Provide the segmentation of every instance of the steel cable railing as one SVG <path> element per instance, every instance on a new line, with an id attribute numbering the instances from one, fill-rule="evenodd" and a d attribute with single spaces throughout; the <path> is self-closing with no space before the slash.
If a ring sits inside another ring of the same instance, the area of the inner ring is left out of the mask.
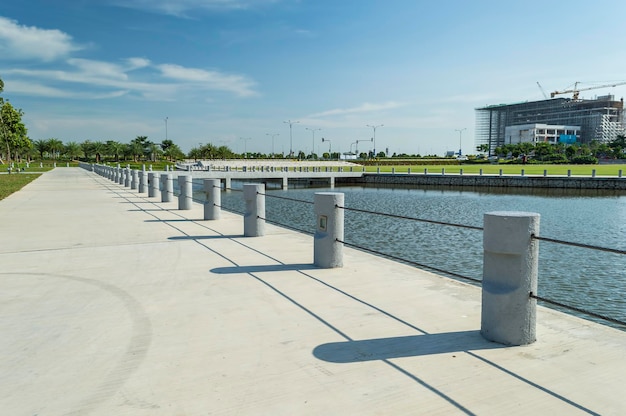
<path id="1" fill-rule="evenodd" d="M 350 247 L 392 259 L 401 262 L 440 273 L 457 278 L 470 281 L 474 283 L 480 283 L 481 279 L 471 277 L 414 261 L 385 253 L 355 244 L 349 243 L 345 241 L 337 240 L 337 241 Z M 556 306 L 574 312 L 618 325 L 626 327 L 626 322 L 615 318 L 610 317 L 594 312 L 537 295 L 531 292 L 528 296 L 549 305 Z M 418 218 L 353 208 L 336 205 L 335 207 L 346 211 L 350 211 L 393 218 L 427 223 L 482 231 L 483 227 L 472 226 Z M 542 241 L 595 250 L 617 254 L 626 254 L 626 251 L 622 250 L 556 239 L 532 235 L 531 238 Z"/>

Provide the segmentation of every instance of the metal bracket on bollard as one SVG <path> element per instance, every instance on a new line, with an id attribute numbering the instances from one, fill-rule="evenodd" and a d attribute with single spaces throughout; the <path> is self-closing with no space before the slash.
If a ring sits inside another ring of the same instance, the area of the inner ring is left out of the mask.
<path id="1" fill-rule="evenodd" d="M 314 210 L 316 218 L 316 229 L 314 237 L 314 265 L 323 268 L 337 268 L 343 266 L 343 246 L 344 230 L 344 210 L 337 207 L 343 207 L 344 201 L 344 193 L 321 192 L 314 195 Z"/>
<path id="2" fill-rule="evenodd" d="M 488 340 L 507 345 L 527 345 L 536 341 L 536 299 L 530 298 L 530 293 L 537 293 L 538 257 L 539 242 L 531 237 L 539 234 L 540 215 L 536 213 L 520 212 L 491 212 L 484 215 L 484 230 L 483 245 L 484 249 L 482 295 L 481 335 Z"/>

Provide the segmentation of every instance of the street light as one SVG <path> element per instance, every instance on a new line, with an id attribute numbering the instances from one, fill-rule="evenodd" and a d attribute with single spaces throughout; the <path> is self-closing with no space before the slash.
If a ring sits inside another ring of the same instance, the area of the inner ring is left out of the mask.
<path id="1" fill-rule="evenodd" d="M 290 157 L 293 157 L 293 150 L 292 131 L 292 125 L 295 124 L 299 123 L 299 121 L 295 121 L 287 120 L 289 121 L 284 121 L 284 123 L 289 124 L 290 130 Z"/>
<path id="2" fill-rule="evenodd" d="M 373 143 L 373 147 L 374 157 L 376 157 L 376 146 L 375 142 L 376 138 L 376 128 L 384 126 L 384 124 L 380 124 L 378 125 L 367 125 L 367 127 L 369 127 L 373 129 L 373 137 L 372 139 Z"/>
<path id="3" fill-rule="evenodd" d="M 275 154 L 274 149 L 274 140 L 276 136 L 279 136 L 279 134 L 274 134 L 266 133 L 267 136 L 271 136 L 272 138 L 272 156 L 276 155 Z"/>
<path id="4" fill-rule="evenodd" d="M 454 130 L 459 132 L 459 151 L 458 155 L 461 156 L 462 154 L 462 132 L 468 128 L 464 128 L 460 129 L 456 129 Z"/>
<path id="5" fill-rule="evenodd" d="M 312 143 L 312 150 L 311 155 L 315 154 L 314 153 L 315 133 L 315 131 L 319 131 L 322 129 L 320 128 L 313 129 L 309 128 L 304 128 L 307 130 L 311 131 L 312 133 L 313 138 Z"/>
<path id="6" fill-rule="evenodd" d="M 322 142 L 328 142 L 329 144 L 329 156 L 332 160 L 332 145 L 331 140 L 323 138 L 322 137 Z"/>
<path id="7" fill-rule="evenodd" d="M 251 138 L 246 138 L 240 137 L 240 139 L 244 141 L 244 158 L 247 158 L 247 147 L 246 145 L 248 140 L 251 140 Z"/>

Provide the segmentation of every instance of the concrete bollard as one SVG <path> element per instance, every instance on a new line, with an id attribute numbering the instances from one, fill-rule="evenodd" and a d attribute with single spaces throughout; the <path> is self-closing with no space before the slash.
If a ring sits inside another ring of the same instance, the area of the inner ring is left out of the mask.
<path id="1" fill-rule="evenodd" d="M 621 178 L 622 178 L 622 170 L 621 168 L 618 172 L 618 177 Z"/>
<path id="2" fill-rule="evenodd" d="M 131 186 L 130 186 L 132 190 L 136 190 L 138 187 L 138 171 L 135 169 L 133 169 L 131 173 Z"/>
<path id="3" fill-rule="evenodd" d="M 521 176 L 523 177 L 525 174 L 525 170 L 523 169 L 521 169 Z"/>
<path id="4" fill-rule="evenodd" d="M 251 237 L 263 236 L 265 231 L 265 205 L 264 184 L 243 184 L 243 194 L 245 203 L 244 226 L 244 236 Z"/>
<path id="5" fill-rule="evenodd" d="M 395 175 L 395 167 L 392 167 L 391 172 L 392 175 Z"/>
<path id="6" fill-rule="evenodd" d="M 411 173 L 411 169 L 412 168 L 408 167 L 407 172 L 408 175 L 412 174 Z"/>
<path id="7" fill-rule="evenodd" d="M 483 174 L 483 169 L 481 169 L 483 168 L 479 169 L 479 175 L 482 176 Z"/>
<path id="8" fill-rule="evenodd" d="M 220 179 L 204 179 L 203 184 L 204 191 L 206 194 L 206 202 L 204 206 L 204 220 L 217 220 L 220 218 L 221 206 L 221 184 Z"/>
<path id="9" fill-rule="evenodd" d="M 142 170 L 139 174 L 139 183 L 138 192 L 141 193 L 146 193 L 148 188 L 148 172 L 144 170 Z"/>
<path id="10" fill-rule="evenodd" d="M 544 169 L 543 174 L 544 177 L 547 177 L 547 169 Z"/>
<path id="11" fill-rule="evenodd" d="M 424 175 L 427 175 L 428 173 L 428 169 L 426 168 L 424 168 Z"/>
<path id="12" fill-rule="evenodd" d="M 159 181 L 158 174 L 154 172 L 149 172 L 148 175 L 148 196 L 151 197 L 156 197 L 159 191 Z"/>
<path id="13" fill-rule="evenodd" d="M 129 188 L 130 187 L 131 177 L 131 173 L 130 168 L 127 167 L 125 170 L 125 176 L 124 183 L 125 187 Z"/>
<path id="14" fill-rule="evenodd" d="M 592 178 L 595 178 L 596 176 L 596 169 L 592 169 Z"/>
<path id="15" fill-rule="evenodd" d="M 507 345 L 524 345 L 532 343 L 536 340 L 536 300 L 530 297 L 530 293 L 537 293 L 538 258 L 539 243 L 530 236 L 539 234 L 540 215 L 536 213 L 520 212 L 491 212 L 484 215 L 484 228 L 483 245 L 484 249 L 482 291 L 481 334 L 485 339 Z"/>
<path id="16" fill-rule="evenodd" d="M 344 235 L 344 210 L 340 208 L 344 206 L 344 193 L 321 192 L 314 195 L 314 209 L 316 220 L 316 228 L 314 238 L 314 265 L 323 268 L 338 268 L 343 266 L 343 244 L 337 240 L 343 241 Z"/>
<path id="17" fill-rule="evenodd" d="M 192 179 L 191 175 L 181 175 L 177 177 L 179 190 L 178 201 L 178 210 L 191 210 L 192 206 Z"/>
<path id="18" fill-rule="evenodd" d="M 173 175 L 168 173 L 164 173 L 166 174 L 161 174 L 160 178 L 161 182 L 161 202 L 171 202 L 173 193 Z"/>
<path id="19" fill-rule="evenodd" d="M 503 169 L 499 169 L 499 176 L 503 176 Z"/>
<path id="20" fill-rule="evenodd" d="M 442 168 L 441 171 L 441 175 L 445 175 L 445 168 Z"/>
<path id="21" fill-rule="evenodd" d="M 567 174 L 568 177 L 571 177 L 571 169 L 568 169 Z"/>

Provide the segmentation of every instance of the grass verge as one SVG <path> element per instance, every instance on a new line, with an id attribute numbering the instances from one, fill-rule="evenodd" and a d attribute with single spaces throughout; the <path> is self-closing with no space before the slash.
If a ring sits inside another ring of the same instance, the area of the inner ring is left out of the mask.
<path id="1" fill-rule="evenodd" d="M 39 174 L 0 174 L 0 200 L 4 199 L 11 194 L 19 190 L 40 176 Z"/>

